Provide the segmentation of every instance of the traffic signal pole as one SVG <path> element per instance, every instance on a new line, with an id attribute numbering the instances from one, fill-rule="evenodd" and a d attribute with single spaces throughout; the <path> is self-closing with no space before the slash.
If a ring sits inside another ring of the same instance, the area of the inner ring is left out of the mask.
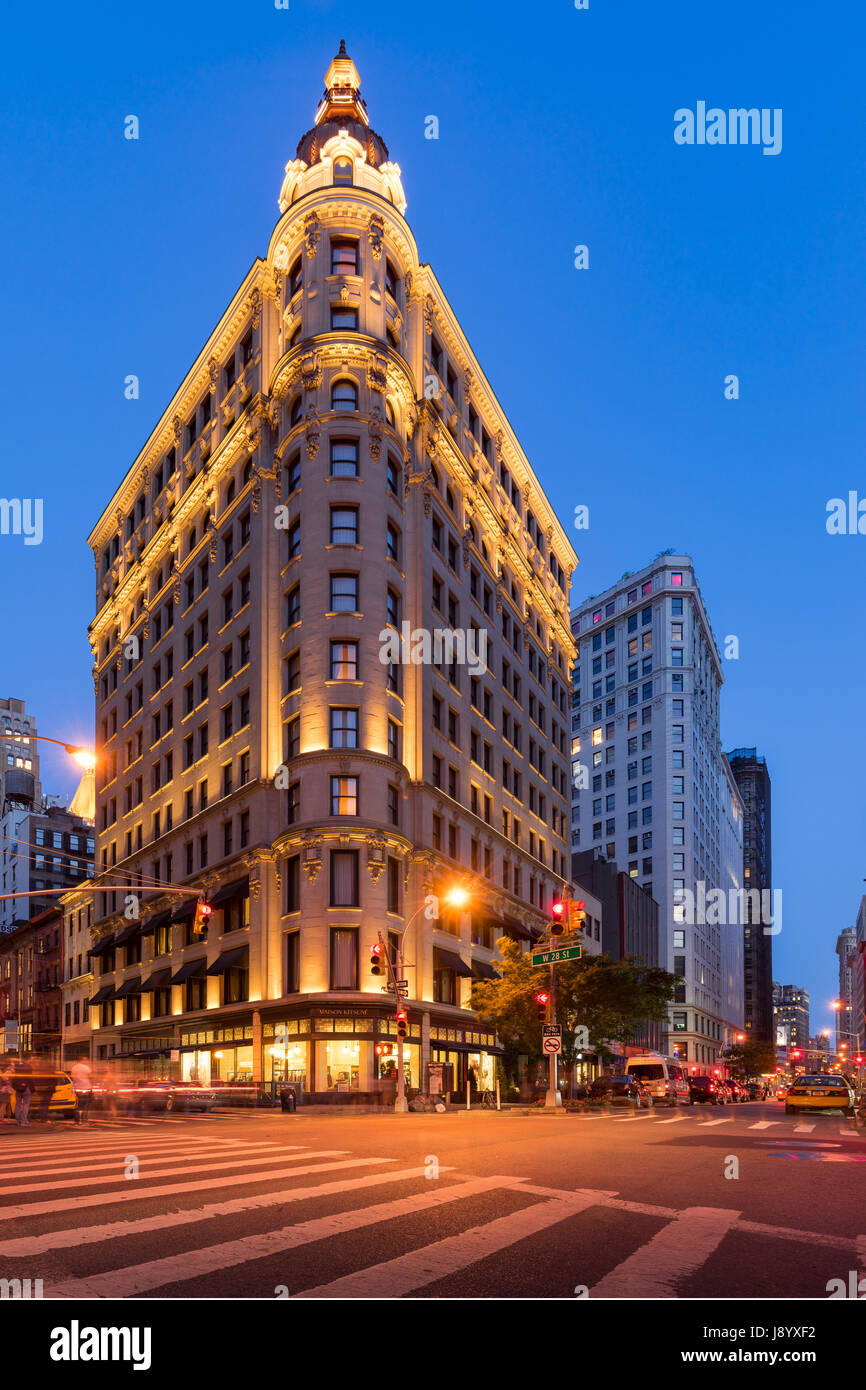
<path id="1" fill-rule="evenodd" d="M 394 1107 L 395 1113 L 408 1113 L 408 1103 L 405 1092 L 404 1055 L 404 1045 L 403 1038 L 398 1026 L 397 1049 L 397 1092 Z M 402 1009 L 402 997 L 399 993 L 396 986 L 396 979 L 403 979 L 403 960 L 402 949 L 398 948 L 396 955 L 396 973 L 393 980 L 393 987 L 397 1010 Z"/>
<path id="2" fill-rule="evenodd" d="M 545 1108 L 554 1108 L 562 1103 L 557 1083 L 557 1053 L 549 1053 L 549 1073 L 548 1088 L 545 1100 Z M 556 1025 L 556 985 L 554 964 L 549 963 L 550 991 L 549 1020 L 552 1024 Z"/>

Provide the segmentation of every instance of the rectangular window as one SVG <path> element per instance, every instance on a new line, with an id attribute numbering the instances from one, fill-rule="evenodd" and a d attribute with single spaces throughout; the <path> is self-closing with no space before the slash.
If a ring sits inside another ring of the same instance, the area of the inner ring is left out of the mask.
<path id="1" fill-rule="evenodd" d="M 358 642 L 333 641 L 330 645 L 330 680 L 358 680 Z"/>
<path id="2" fill-rule="evenodd" d="M 286 891 L 286 913 L 300 911 L 301 901 L 300 855 L 294 854 L 287 859 L 285 869 Z"/>
<path id="3" fill-rule="evenodd" d="M 353 439 L 332 439 L 330 447 L 330 473 L 332 477 L 358 477 L 358 441 Z"/>
<path id="4" fill-rule="evenodd" d="M 299 993 L 300 987 L 300 931 L 294 931 L 286 934 L 286 955 L 285 994 Z"/>
<path id="5" fill-rule="evenodd" d="M 358 534 L 358 512 L 356 507 L 332 507 L 330 513 L 330 541 L 331 545 L 342 544 L 357 544 Z"/>
<path id="6" fill-rule="evenodd" d="M 358 892 L 358 850 L 333 850 L 330 854 L 330 907 L 359 907 Z"/>
<path id="7" fill-rule="evenodd" d="M 358 816 L 358 783 L 359 779 L 355 776 L 338 775 L 330 777 L 331 797 L 331 816 Z"/>
<path id="8" fill-rule="evenodd" d="M 343 990 L 354 991 L 358 989 L 358 931 L 354 928 L 332 928 L 330 938 L 331 970 L 330 989 L 335 990 Z"/>
<path id="9" fill-rule="evenodd" d="M 358 748 L 358 709 L 353 707 L 336 707 L 330 709 L 330 748 Z"/>
<path id="10" fill-rule="evenodd" d="M 356 275 L 358 271 L 358 243 L 352 240 L 341 238 L 331 240 L 331 274 L 347 274 Z"/>
<path id="11" fill-rule="evenodd" d="M 358 574 L 330 574 L 330 612 L 358 612 Z"/>

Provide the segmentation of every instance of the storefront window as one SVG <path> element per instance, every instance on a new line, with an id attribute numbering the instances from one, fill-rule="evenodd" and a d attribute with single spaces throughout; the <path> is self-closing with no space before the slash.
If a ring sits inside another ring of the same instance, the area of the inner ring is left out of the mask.
<path id="1" fill-rule="evenodd" d="M 347 1092 L 361 1089 L 362 1051 L 364 1064 L 369 1045 L 346 1039 L 338 1041 L 325 1041 L 316 1043 L 317 1065 L 317 1090 L 331 1092 Z"/>

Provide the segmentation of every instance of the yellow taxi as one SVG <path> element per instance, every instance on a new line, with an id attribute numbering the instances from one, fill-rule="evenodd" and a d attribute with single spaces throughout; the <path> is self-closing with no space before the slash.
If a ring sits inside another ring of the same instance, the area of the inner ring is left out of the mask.
<path id="1" fill-rule="evenodd" d="M 35 1089 L 31 1099 L 31 1118 L 36 1118 L 39 1111 L 43 1091 L 48 1089 L 49 1083 L 53 1088 L 49 1108 L 49 1114 L 53 1119 L 62 1116 L 73 1118 L 76 1108 L 76 1094 L 70 1077 L 64 1072 L 35 1065 L 32 1072 L 32 1080 Z M 14 1090 L 15 1072 L 11 1072 L 9 1078 L 13 1086 L 12 1094 L 7 1098 L 7 1116 L 14 1117 L 18 1093 Z"/>
<path id="2" fill-rule="evenodd" d="M 835 1109 L 847 1114 L 854 1114 L 855 1098 L 854 1092 L 846 1077 L 821 1073 L 797 1076 L 788 1088 L 785 1100 L 785 1113 L 792 1113 L 798 1110 L 819 1109 Z"/>

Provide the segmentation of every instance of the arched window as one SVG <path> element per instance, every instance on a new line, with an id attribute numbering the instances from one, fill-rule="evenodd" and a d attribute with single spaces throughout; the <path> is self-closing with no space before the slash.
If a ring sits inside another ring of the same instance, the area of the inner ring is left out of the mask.
<path id="1" fill-rule="evenodd" d="M 353 166 L 350 160 L 344 158 L 334 161 L 334 184 L 340 186 L 353 185 Z"/>
<path id="2" fill-rule="evenodd" d="M 356 411 L 358 407 L 358 391 L 355 383 L 347 379 L 340 379 L 333 383 L 331 397 L 331 408 L 335 411 Z"/>
<path id="3" fill-rule="evenodd" d="M 290 422 L 291 426 L 295 426 L 300 420 L 302 416 L 303 406 L 303 400 L 301 395 L 298 395 L 292 405 L 290 417 Z"/>
<path id="4" fill-rule="evenodd" d="M 449 486 L 446 491 L 446 502 L 450 510 L 453 512 L 455 511 L 455 504 L 453 492 Z"/>

